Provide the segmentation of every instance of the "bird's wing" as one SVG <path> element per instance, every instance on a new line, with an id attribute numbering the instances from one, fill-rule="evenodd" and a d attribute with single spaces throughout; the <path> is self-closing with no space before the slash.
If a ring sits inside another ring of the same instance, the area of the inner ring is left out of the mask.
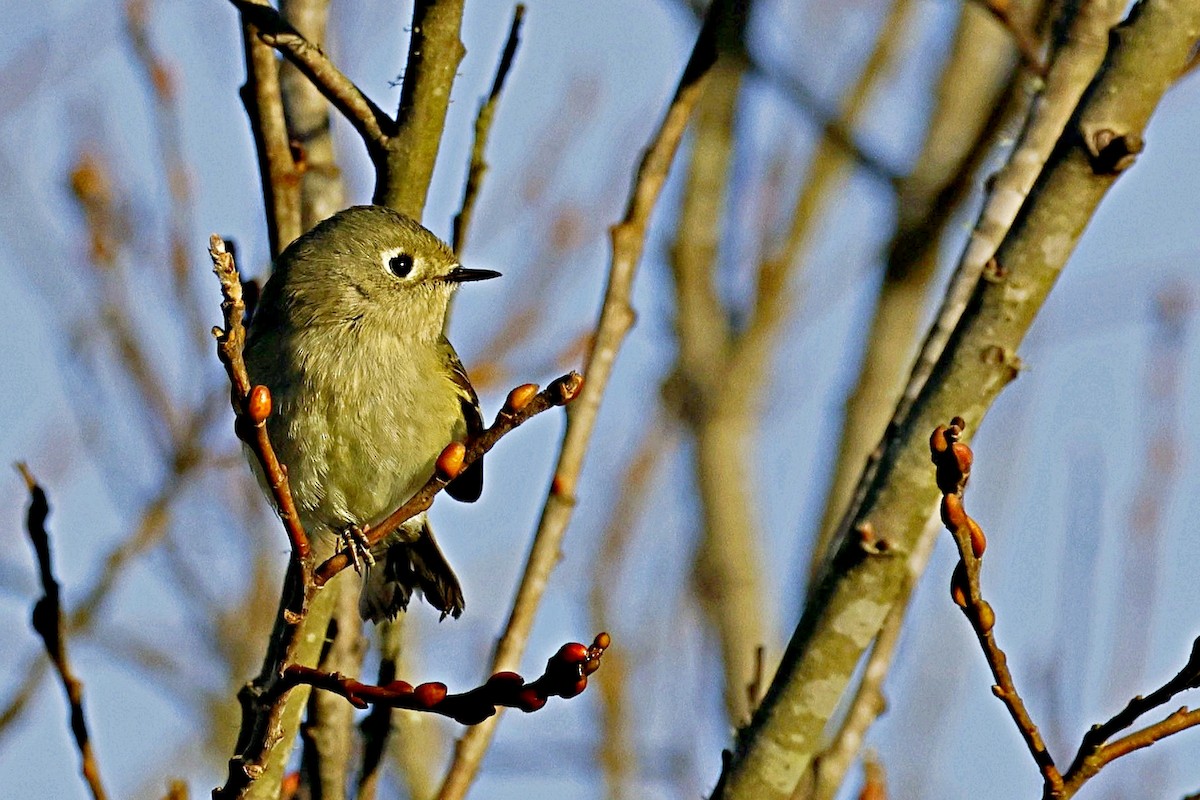
<path id="1" fill-rule="evenodd" d="M 477 395 L 458 356 L 448 341 L 443 338 L 443 348 L 450 371 L 450 378 L 458 393 L 468 435 L 468 441 L 472 440 L 483 431 L 484 425 Z M 447 492 L 454 499 L 464 502 L 474 502 L 481 496 L 483 482 L 483 459 L 479 458 L 445 488 Z"/>

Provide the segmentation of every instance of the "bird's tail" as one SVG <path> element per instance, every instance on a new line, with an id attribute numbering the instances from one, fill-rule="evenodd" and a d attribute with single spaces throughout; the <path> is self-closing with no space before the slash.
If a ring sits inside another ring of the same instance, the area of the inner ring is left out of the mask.
<path id="1" fill-rule="evenodd" d="M 464 610 L 465 602 L 459 581 L 437 544 L 427 520 L 421 516 L 415 541 L 390 543 L 383 554 L 377 554 L 376 563 L 367 569 L 359 601 L 360 616 L 375 622 L 393 618 L 400 612 L 406 610 L 414 589 L 419 589 L 428 603 L 440 611 L 442 620 L 448 615 L 458 618 Z"/>

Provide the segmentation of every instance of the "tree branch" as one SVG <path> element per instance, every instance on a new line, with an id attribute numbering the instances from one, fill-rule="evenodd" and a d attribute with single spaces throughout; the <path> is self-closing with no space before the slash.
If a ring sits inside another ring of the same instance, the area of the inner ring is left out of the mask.
<path id="1" fill-rule="evenodd" d="M 465 446 L 456 442 L 447 446 L 438 460 L 438 469 L 418 492 L 378 525 L 366 531 L 366 546 L 371 547 L 382 541 L 405 522 L 430 507 L 436 495 L 466 468 L 492 449 L 501 438 L 533 417 L 551 408 L 566 405 L 579 396 L 584 380 L 578 373 L 572 372 L 555 380 L 543 391 L 534 395 L 538 388 L 530 383 L 512 390 L 493 424 Z M 349 550 L 341 550 L 322 564 L 315 570 L 315 583 L 319 588 L 339 572 L 352 564 L 352 556 Z"/>
<path id="2" fill-rule="evenodd" d="M 391 207 L 415 219 L 421 219 L 438 154 L 455 76 L 466 51 L 460 39 L 464 0 L 416 0 L 413 9 L 408 57 L 396 119 L 396 134 L 388 146 L 382 170 L 377 163 L 377 182 L 373 202 Z"/>
<path id="3" fill-rule="evenodd" d="M 373 158 L 385 149 L 396 124 L 377 106 L 315 46 L 287 22 L 277 11 L 262 0 L 229 0 L 239 10 L 244 21 L 255 27 L 262 42 L 276 49 L 305 75 L 347 120 L 362 138 Z"/>
<path id="4" fill-rule="evenodd" d="M 492 124 L 496 109 L 508 75 L 515 58 L 526 7 L 519 2 L 515 7 L 509 32 L 495 74 L 490 93 L 479 107 L 474 126 L 474 137 L 462 202 L 453 220 L 451 245 L 454 252 L 461 254 L 464 248 L 477 197 L 488 167 L 485 157 Z"/>
<path id="5" fill-rule="evenodd" d="M 299 180 L 299 175 L 291 148 L 289 135 L 284 115 L 277 60 L 270 46 L 260 39 L 260 29 L 249 21 L 251 17 L 262 17 L 269 24 L 268 14 L 251 12 L 249 18 L 243 10 L 243 39 L 247 76 L 240 95 L 248 116 L 257 151 L 271 253 L 275 257 L 292 241 L 302 233 Z M 247 2 L 248 7 L 273 9 Z"/>
<path id="6" fill-rule="evenodd" d="M 976 635 L 996 683 L 991 690 L 1005 705 L 1043 777 L 1046 797 L 1063 798 L 1063 778 L 1048 750 L 1037 726 L 1033 720 L 1016 688 L 1003 651 L 994 636 L 995 612 L 982 596 L 980 582 L 980 569 L 987 539 L 977 522 L 965 513 L 962 495 L 969 478 L 973 455 L 968 445 L 960 440 L 965 428 L 964 421 L 956 417 L 949 426 L 937 426 L 930 440 L 930 451 L 935 468 L 938 487 L 943 494 L 941 516 L 946 527 L 952 534 L 961 557 L 951 580 L 952 599 L 963 611 Z"/>
<path id="7" fill-rule="evenodd" d="M 27 532 L 37 560 L 44 596 L 35 604 L 32 615 L 32 626 L 42 639 L 48 656 L 63 686 L 68 701 L 70 725 L 75 743 L 80 755 L 82 775 L 94 800 L 103 800 L 107 797 L 100 774 L 99 766 L 92 748 L 84 710 L 83 685 L 74 675 L 67 653 L 66 628 L 60 600 L 60 588 L 53 571 L 49 537 L 45 524 L 50 511 L 46 495 L 24 463 L 18 463 L 17 468 L 25 482 L 31 498 L 27 516 Z"/>
<path id="8" fill-rule="evenodd" d="M 372 705 L 440 714 L 468 726 L 477 725 L 497 713 L 498 707 L 518 708 L 528 713 L 540 710 L 551 696 L 570 698 L 578 695 L 586 688 L 589 676 L 599 668 L 601 658 L 612 641 L 607 633 L 599 633 L 590 647 L 579 643 L 566 643 L 548 661 L 543 675 L 529 683 L 514 672 L 496 672 L 481 686 L 461 694 L 447 694 L 447 687 L 441 683 L 424 683 L 415 687 L 400 679 L 383 686 L 368 685 L 343 676 L 297 665 L 288 666 L 276 690 L 282 693 L 297 685 L 308 685 L 338 694 L 357 708 L 364 709 Z"/>
<path id="9" fill-rule="evenodd" d="M 925 431 L 958 412 L 975 426 L 1004 386 L 1016 375 L 1019 361 L 1014 353 L 1104 194 L 1140 147 L 1140 133 L 1162 95 L 1188 57 L 1200 26 L 1200 7 L 1150 0 L 1141 4 L 1115 37 L 1104 68 L 1092 85 L 1000 247 L 987 280 L 981 281 L 921 394 L 896 427 L 881 458 L 862 480 L 856 512 L 842 525 L 836 552 L 818 581 L 770 690 L 726 767 L 715 797 L 786 798 L 812 757 L 823 730 L 859 660 L 894 601 L 905 566 L 896 559 L 863 551 L 854 533 L 870 527 L 895 550 L 910 550 L 938 494 L 927 473 Z"/>
<path id="10" fill-rule="evenodd" d="M 520 660 L 549 576 L 559 557 L 561 544 L 575 504 L 575 491 L 601 400 L 620 347 L 633 320 L 630 296 L 651 213 L 656 205 L 693 108 L 699 99 L 705 75 L 716 59 L 715 23 L 717 13 L 711 7 L 664 119 L 642 159 L 623 220 L 612 229 L 612 257 L 605 297 L 585 368 L 587 382 L 578 400 L 571 406 L 558 461 L 550 489 L 510 614 L 492 661 L 492 671 L 511 670 Z M 474 779 L 495 729 L 494 721 L 471 728 L 457 743 L 454 757 L 438 796 L 440 800 L 462 799 Z M 726 0 L 716 0 L 712 7 L 721 7 Z"/>

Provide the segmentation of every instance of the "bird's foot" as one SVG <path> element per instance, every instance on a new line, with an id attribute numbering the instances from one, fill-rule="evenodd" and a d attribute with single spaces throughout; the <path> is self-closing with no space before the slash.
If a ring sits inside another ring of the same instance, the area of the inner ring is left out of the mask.
<path id="1" fill-rule="evenodd" d="M 369 528 L 365 525 L 350 525 L 342 530 L 339 535 L 340 547 L 348 552 L 353 568 L 357 573 L 362 574 L 364 567 L 374 566 L 375 559 L 370 550 L 367 535 Z"/>

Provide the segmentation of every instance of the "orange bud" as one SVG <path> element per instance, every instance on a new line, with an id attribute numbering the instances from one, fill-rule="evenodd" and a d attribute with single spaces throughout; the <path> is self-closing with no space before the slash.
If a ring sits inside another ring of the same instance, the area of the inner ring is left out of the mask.
<path id="1" fill-rule="evenodd" d="M 447 694 L 447 688 L 445 684 L 438 682 L 431 682 L 418 685 L 413 691 L 414 699 L 424 708 L 431 708 L 444 699 Z"/>
<path id="2" fill-rule="evenodd" d="M 601 662 L 599 657 L 590 659 L 582 665 L 581 670 L 584 676 L 593 674 L 599 669 Z"/>
<path id="3" fill-rule="evenodd" d="M 980 558 L 984 553 L 986 549 L 986 538 L 980 526 L 974 519 L 967 517 L 967 524 L 969 529 L 972 552 L 976 558 Z"/>
<path id="4" fill-rule="evenodd" d="M 586 647 L 582 644 L 573 642 L 563 645 L 558 652 L 556 657 L 566 663 L 573 664 L 577 664 L 582 663 L 588 660 L 588 652 Z"/>
<path id="5" fill-rule="evenodd" d="M 964 443 L 956 442 L 951 447 L 951 451 L 955 458 L 956 463 L 960 473 L 965 476 L 969 474 L 973 461 L 973 453 L 970 447 Z"/>
<path id="6" fill-rule="evenodd" d="M 502 671 L 494 674 L 487 679 L 487 685 L 491 688 L 496 689 L 509 686 L 518 687 L 524 685 L 524 678 L 515 672 L 507 671 Z"/>
<path id="7" fill-rule="evenodd" d="M 952 573 L 951 584 L 951 595 L 954 602 L 961 608 L 966 608 L 968 603 L 967 596 L 968 580 L 965 565 L 960 560 Z"/>
<path id="8" fill-rule="evenodd" d="M 536 395 L 538 391 L 538 385 L 529 383 L 517 387 L 510 391 L 505 402 L 505 409 L 509 411 L 518 411 L 526 406 Z"/>
<path id="9" fill-rule="evenodd" d="M 944 452 L 949 445 L 946 438 L 946 427 L 938 425 L 934 430 L 930 438 L 930 446 L 931 454 L 936 462 L 936 456 Z"/>
<path id="10" fill-rule="evenodd" d="M 980 629 L 986 633 L 991 631 L 995 623 L 995 613 L 991 606 L 986 601 L 982 601 L 978 610 L 978 624 Z"/>
<path id="11" fill-rule="evenodd" d="M 387 690 L 399 694 L 410 694 L 413 692 L 413 688 L 411 684 L 402 680 L 395 680 L 382 687 Z"/>
<path id="12" fill-rule="evenodd" d="M 443 449 L 436 462 L 436 469 L 438 477 L 446 481 L 453 480 L 462 472 L 466 449 L 462 443 L 452 442 Z"/>
<path id="13" fill-rule="evenodd" d="M 263 385 L 256 385 L 251 390 L 247 404 L 247 411 L 254 424 L 263 424 L 272 412 L 272 397 L 269 389 Z"/>
<path id="14" fill-rule="evenodd" d="M 546 698 L 538 694 L 537 691 L 530 687 L 526 687 L 517 692 L 516 707 L 527 713 L 533 712 L 542 708 L 546 703 Z"/>
<path id="15" fill-rule="evenodd" d="M 593 647 L 602 651 L 608 649 L 611 645 L 611 636 L 606 632 L 601 632 L 594 639 Z"/>
<path id="16" fill-rule="evenodd" d="M 945 526 L 952 531 L 965 524 L 969 518 L 966 514 L 962 504 L 962 499 L 960 495 L 956 494 L 948 494 L 943 497 L 941 508 L 941 518 Z"/>

